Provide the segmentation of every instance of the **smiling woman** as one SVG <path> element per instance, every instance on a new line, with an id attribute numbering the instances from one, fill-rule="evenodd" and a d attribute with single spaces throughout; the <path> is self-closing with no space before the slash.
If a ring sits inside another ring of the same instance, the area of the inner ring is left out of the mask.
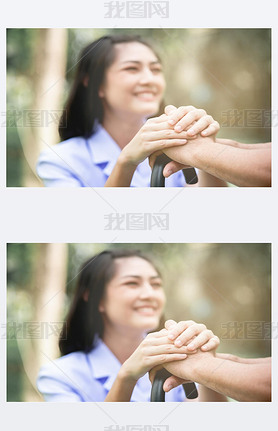
<path id="1" fill-rule="evenodd" d="M 119 251 L 105 251 L 87 261 L 81 269 L 74 298 L 62 331 L 59 344 L 62 356 L 41 369 L 38 380 L 38 388 L 46 400 L 59 402 L 70 401 L 84 402 L 89 401 L 150 401 L 151 385 L 147 374 L 153 367 L 166 363 L 186 359 L 188 351 L 187 346 L 178 346 L 169 338 L 167 329 L 157 331 L 163 312 L 165 301 L 161 275 L 149 258 L 136 251 L 117 250 Z M 220 341 L 203 326 L 192 322 L 188 322 L 194 336 L 203 335 L 195 340 L 199 347 L 207 346 L 207 350 L 215 349 Z M 166 396 L 166 401 L 184 401 L 184 393 L 182 387 L 177 387 Z M 203 400 L 219 400 L 220 395 L 206 388 L 206 395 Z"/>
<path id="2" fill-rule="evenodd" d="M 137 127 L 141 127 L 143 119 L 148 116 L 153 115 L 158 111 L 165 87 L 165 82 L 160 61 L 151 49 L 147 46 L 136 41 L 128 43 L 115 45 L 116 59 L 106 71 L 106 77 L 103 84 L 100 88 L 99 95 L 103 102 L 104 112 L 103 126 L 112 128 L 110 121 L 119 121 L 123 120 L 127 122 L 131 121 L 138 122 Z M 126 142 L 119 143 L 123 147 Z"/>
<path id="3" fill-rule="evenodd" d="M 46 186 L 58 187 L 63 186 L 85 187 L 120 186 L 145 187 L 150 185 L 151 170 L 148 164 L 148 157 L 161 149 L 184 145 L 188 139 L 187 131 L 176 129 L 166 114 L 150 119 L 150 117 L 157 114 L 161 105 L 165 88 L 165 81 L 159 57 L 147 42 L 143 41 L 139 36 L 117 35 L 119 36 L 105 36 L 88 45 L 81 53 L 76 76 L 60 122 L 59 130 L 62 142 L 40 155 L 37 167 L 38 174 Z M 206 129 L 207 135 L 214 135 L 219 129 L 219 125 L 205 111 L 186 106 L 180 112 L 180 120 L 187 117 L 188 112 L 195 111 L 188 126 L 194 123 L 200 133 Z M 166 180 L 166 186 L 185 186 L 185 181 L 182 172 L 178 172 Z M 211 175 L 204 174 L 209 183 L 204 185 L 222 186 L 224 182 L 215 178 L 213 184 Z"/>

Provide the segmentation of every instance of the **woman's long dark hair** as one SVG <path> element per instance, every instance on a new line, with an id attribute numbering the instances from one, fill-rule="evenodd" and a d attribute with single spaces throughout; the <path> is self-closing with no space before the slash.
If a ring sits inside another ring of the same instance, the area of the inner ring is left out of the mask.
<path id="1" fill-rule="evenodd" d="M 71 307 L 62 328 L 59 341 L 59 346 L 62 356 L 77 351 L 82 351 L 89 352 L 94 346 L 96 340 L 96 336 L 102 337 L 104 328 L 101 314 L 99 310 L 99 304 L 104 295 L 105 288 L 114 275 L 116 270 L 115 259 L 131 257 L 139 257 L 149 262 L 157 271 L 160 274 L 156 267 L 150 259 L 139 251 L 135 250 L 109 250 L 101 253 L 91 258 L 83 264 L 80 271 L 75 294 Z"/>
<path id="2" fill-rule="evenodd" d="M 74 82 L 59 123 L 59 133 L 62 141 L 77 136 L 90 137 L 94 132 L 94 128 L 96 124 L 96 120 L 101 124 L 103 120 L 103 107 L 102 102 L 99 96 L 99 90 L 104 81 L 106 69 L 114 62 L 116 54 L 115 45 L 121 43 L 138 42 L 147 46 L 154 52 L 153 48 L 145 41 L 142 40 L 140 36 L 128 35 L 109 35 L 100 38 L 87 46 L 82 51 L 79 58 L 78 67 Z"/>

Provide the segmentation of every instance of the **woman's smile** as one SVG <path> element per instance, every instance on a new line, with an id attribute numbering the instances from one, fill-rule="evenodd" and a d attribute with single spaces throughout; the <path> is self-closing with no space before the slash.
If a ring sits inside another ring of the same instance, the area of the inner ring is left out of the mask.
<path id="1" fill-rule="evenodd" d="M 146 305 L 143 306 L 135 307 L 135 311 L 142 315 L 149 316 L 153 316 L 157 314 L 157 307 Z"/>
<path id="2" fill-rule="evenodd" d="M 157 327 L 165 304 L 165 297 L 160 276 L 152 265 L 147 261 L 139 257 L 130 257 L 116 260 L 117 270 L 114 276 L 107 286 L 105 296 L 101 302 L 100 306 L 100 310 L 103 314 L 104 322 L 104 327 L 108 326 L 127 328 L 141 332 L 147 330 L 153 329 Z"/>
<path id="3" fill-rule="evenodd" d="M 123 113 L 144 117 L 152 115 L 158 111 L 160 103 L 162 99 L 165 87 L 165 82 L 161 65 L 158 59 L 151 49 L 144 45 L 137 42 L 131 42 L 133 43 L 119 44 L 116 48 L 117 55 L 115 60 L 110 67 L 106 70 L 105 80 L 100 90 L 99 95 L 102 99 L 104 108 L 104 117 L 108 112 L 116 114 Z"/>
<path id="4" fill-rule="evenodd" d="M 144 101 L 153 101 L 157 99 L 157 92 L 146 90 L 138 92 L 137 93 L 136 91 L 135 96 Z"/>

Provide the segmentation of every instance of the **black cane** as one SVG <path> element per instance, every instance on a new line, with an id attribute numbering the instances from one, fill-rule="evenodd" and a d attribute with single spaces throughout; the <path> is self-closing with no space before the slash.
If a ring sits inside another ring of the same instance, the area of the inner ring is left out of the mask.
<path id="1" fill-rule="evenodd" d="M 165 187 L 165 178 L 163 175 L 163 170 L 167 163 L 168 163 L 172 160 L 169 157 L 164 154 L 161 154 L 156 158 L 151 177 L 151 187 Z M 198 181 L 198 177 L 195 168 L 191 167 L 192 168 L 186 168 L 182 170 L 187 184 L 196 184 Z"/>
<path id="2" fill-rule="evenodd" d="M 167 371 L 168 370 L 162 369 L 156 373 L 152 387 L 151 394 L 151 401 L 154 402 L 164 402 L 165 400 L 165 393 L 163 389 L 163 385 L 166 379 L 172 375 Z M 189 382 L 191 383 L 186 383 L 182 385 L 184 389 L 185 394 L 188 399 L 194 399 L 198 397 L 198 392 L 196 386 L 194 382 Z"/>

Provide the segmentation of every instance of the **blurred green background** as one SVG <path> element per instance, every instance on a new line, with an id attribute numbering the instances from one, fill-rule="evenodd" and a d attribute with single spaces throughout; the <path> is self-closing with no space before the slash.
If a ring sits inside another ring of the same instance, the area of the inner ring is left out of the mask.
<path id="1" fill-rule="evenodd" d="M 271 344 L 269 330 L 271 319 L 271 245 L 260 243 L 234 244 L 236 243 L 144 244 L 15 244 L 8 244 L 7 257 L 8 275 L 7 320 L 7 401 L 42 401 L 35 388 L 36 376 L 41 365 L 59 356 L 57 341 L 62 322 L 72 297 L 80 265 L 95 254 L 106 249 L 125 248 L 140 249 L 149 255 L 161 270 L 167 299 L 165 317 L 177 320 L 192 320 L 203 323 L 219 337 L 221 342 L 218 352 L 232 353 L 244 357 L 263 357 L 271 355 Z M 226 331 L 229 323 L 238 330 Z"/>
<path id="2" fill-rule="evenodd" d="M 101 36 L 110 33 L 134 33 L 139 34 L 152 44 L 159 54 L 163 63 L 167 85 L 165 102 L 176 106 L 187 105 L 203 108 L 219 122 L 222 128 L 218 136 L 238 140 L 242 142 L 267 142 L 271 140 L 270 124 L 268 117 L 271 106 L 271 29 L 113 29 L 8 29 L 7 34 L 7 186 L 42 186 L 35 174 L 35 166 L 38 154 L 44 147 L 39 136 L 39 126 L 22 127 L 21 114 L 25 109 L 38 109 L 40 96 L 45 96 L 45 92 L 38 92 L 36 83 L 44 72 L 44 68 L 40 66 L 47 57 L 47 49 L 54 50 L 60 46 L 65 55 L 64 70 L 58 79 L 48 76 L 49 96 L 53 96 L 53 108 L 48 105 L 48 109 L 58 110 L 62 108 L 72 81 L 80 50 L 88 43 Z M 51 145 L 59 141 L 56 131 L 57 123 L 53 122 L 50 127 L 55 128 L 54 134 L 49 139 Z M 48 31 L 52 31 L 51 42 L 47 41 Z M 61 52 L 56 59 L 56 64 L 62 56 Z M 61 86 L 61 95 L 56 93 Z M 65 33 L 60 41 L 61 32 Z M 55 42 L 55 30 L 57 37 Z"/>

